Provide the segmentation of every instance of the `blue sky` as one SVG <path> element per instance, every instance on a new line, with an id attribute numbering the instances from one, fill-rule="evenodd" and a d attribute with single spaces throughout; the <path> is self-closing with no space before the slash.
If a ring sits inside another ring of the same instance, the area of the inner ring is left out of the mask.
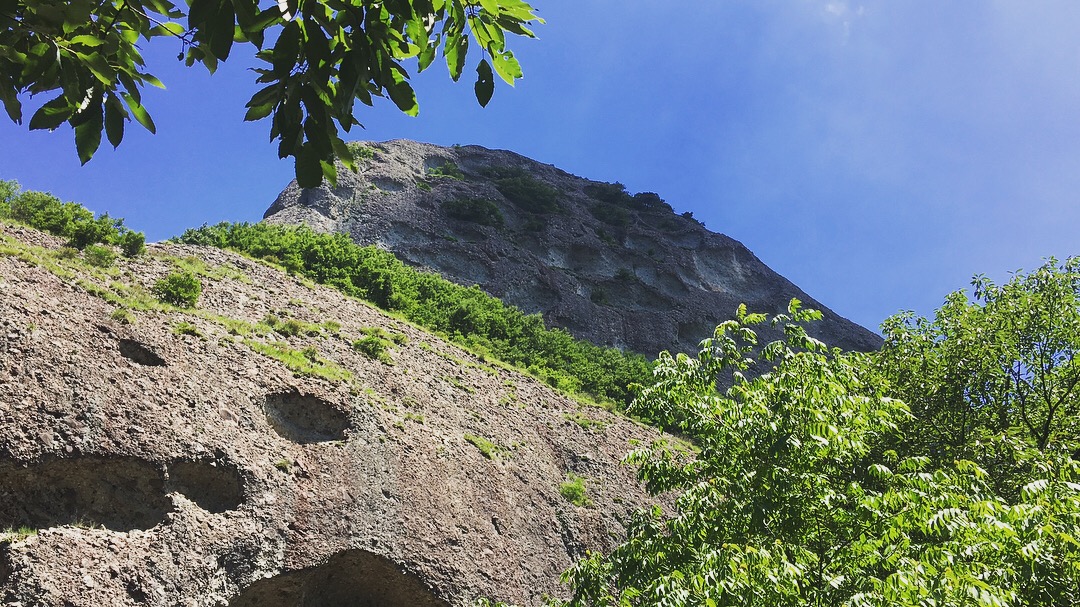
<path id="1" fill-rule="evenodd" d="M 780 1 L 534 0 L 548 24 L 537 29 L 541 39 L 514 43 L 527 77 L 513 89 L 501 85 L 487 109 L 476 106 L 470 81 L 454 85 L 437 65 L 415 79 L 422 115 L 404 117 L 388 102 L 360 110 L 356 139 L 409 138 L 443 144 L 473 144 L 510 149 L 587 178 L 623 182 L 632 191 L 656 191 L 679 211 L 690 210 L 710 228 L 740 240 L 768 264 L 834 310 L 870 328 L 901 309 L 930 314 L 951 290 L 965 287 L 976 272 L 1004 281 L 1011 270 L 1035 268 L 1044 257 L 1078 255 L 1080 169 L 1080 2 L 935 2 Z M 269 121 L 242 124 L 243 104 L 256 88 L 239 55 L 212 76 L 174 61 L 179 46 L 165 40 L 146 50 L 151 69 L 169 88 L 144 96 L 159 128 L 155 137 L 130 124 L 125 142 L 115 152 L 106 145 L 88 165 L 80 168 L 69 130 L 43 134 L 0 121 L 0 176 L 118 216 L 156 241 L 207 222 L 257 220 L 292 177 L 292 163 L 278 160 L 268 137 Z"/>

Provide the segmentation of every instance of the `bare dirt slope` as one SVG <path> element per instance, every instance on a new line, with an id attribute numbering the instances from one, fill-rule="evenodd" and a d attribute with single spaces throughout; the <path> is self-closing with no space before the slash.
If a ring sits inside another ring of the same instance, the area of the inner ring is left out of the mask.
<path id="1" fill-rule="evenodd" d="M 0 596 L 6 605 L 159 606 L 467 605 L 478 595 L 536 605 L 544 593 L 561 594 L 557 575 L 588 548 L 599 548 L 622 531 L 618 518 L 645 499 L 627 468 L 617 465 L 632 440 L 652 440 L 658 434 L 600 409 L 582 407 L 526 376 L 494 365 L 330 289 L 307 283 L 224 250 L 155 244 L 148 255 L 99 270 L 61 249 L 61 241 L 29 229 L 0 224 Z M 155 281 L 180 267 L 198 272 L 205 288 L 194 311 L 160 305 L 148 293 Z M 350 344 L 374 327 L 397 339 L 386 362 L 373 361 Z M 573 506 L 558 491 L 570 472 L 584 476 L 591 507 Z"/>
<path id="2" fill-rule="evenodd" d="M 302 190 L 293 181 L 266 212 L 266 221 L 291 224 L 305 223 L 319 231 L 348 233 L 359 244 L 381 246 L 411 264 L 426 267 L 461 285 L 478 284 L 483 290 L 528 312 L 541 312 L 549 323 L 595 343 L 627 349 L 652 357 L 662 350 L 691 352 L 744 302 L 752 312 L 782 313 L 793 297 L 824 313 L 824 320 L 810 327 L 814 337 L 847 350 L 871 350 L 880 347 L 881 337 L 840 316 L 765 265 L 739 241 L 715 232 L 659 203 L 651 209 L 634 208 L 640 199 L 613 204 L 597 198 L 597 183 L 508 151 L 469 146 L 448 148 L 405 140 L 362 144 L 371 157 L 361 160 L 359 174 L 340 169 L 338 185 Z M 512 202 L 497 181 L 514 170 L 557 192 L 557 209 L 539 213 Z M 489 201 L 499 209 L 503 225 L 488 225 L 454 216 L 453 205 L 459 201 Z M 461 172 L 456 177 L 438 176 L 448 164 Z M 765 330 L 765 338 L 779 337 Z"/>

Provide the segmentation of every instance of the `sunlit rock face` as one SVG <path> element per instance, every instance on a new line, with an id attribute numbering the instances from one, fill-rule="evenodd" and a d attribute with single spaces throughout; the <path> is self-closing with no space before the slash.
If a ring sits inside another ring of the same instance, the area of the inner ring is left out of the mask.
<path id="1" fill-rule="evenodd" d="M 135 259 L 121 258 L 106 272 L 63 250 L 65 240 L 0 222 L 0 604 L 65 607 L 156 606 L 466 606 L 479 596 L 536 606 L 544 595 L 566 595 L 558 576 L 586 551 L 610 547 L 632 509 L 648 503 L 630 468 L 618 464 L 634 442 L 650 442 L 660 434 L 607 411 L 582 406 L 532 378 L 495 365 L 328 287 L 317 286 L 240 255 L 203 247 L 157 244 Z M 181 266 L 199 268 L 203 289 L 194 309 L 164 308 L 148 295 L 156 281 Z M 373 328 L 401 335 L 382 361 L 354 350 L 352 343 Z M 584 477 L 591 507 L 577 507 L 559 494 L 570 473 Z M 294 334 L 276 333 L 259 324 L 270 315 L 325 328 Z M 288 352 L 333 373 L 289 365 Z M 486 455 L 468 437 L 482 437 L 493 448 Z"/>
<path id="2" fill-rule="evenodd" d="M 836 314 L 765 265 L 739 241 L 707 229 L 691 217 L 680 216 L 656 196 L 634 196 L 507 151 L 468 146 L 449 148 L 403 140 L 366 144 L 358 173 L 340 170 L 338 185 L 302 190 L 293 181 L 265 213 L 266 222 L 305 223 L 320 231 L 348 233 L 357 243 L 381 245 L 412 265 L 428 268 L 459 284 L 474 285 L 528 312 L 541 312 L 550 326 L 562 327 L 580 338 L 653 356 L 662 350 L 696 352 L 699 340 L 711 336 L 716 324 L 732 317 L 741 302 L 754 312 L 781 313 L 793 297 L 824 313 L 824 320 L 811 327 L 811 335 L 847 350 L 874 350 L 882 343 L 878 335 Z M 554 209 L 520 200 L 522 182 L 554 190 Z M 499 221 L 481 213 L 468 214 L 478 208 L 496 208 Z M 766 329 L 766 338 L 779 336 Z"/>

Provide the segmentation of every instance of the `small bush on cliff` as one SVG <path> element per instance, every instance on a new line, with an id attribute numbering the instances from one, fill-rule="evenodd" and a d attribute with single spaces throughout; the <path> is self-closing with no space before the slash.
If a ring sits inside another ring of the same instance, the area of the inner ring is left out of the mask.
<path id="1" fill-rule="evenodd" d="M 156 282 L 153 288 L 153 294 L 161 301 L 175 306 L 188 308 L 194 307 L 202 290 L 202 283 L 192 272 L 178 272 L 171 274 Z"/>
<path id="2" fill-rule="evenodd" d="M 584 477 L 578 475 L 573 473 L 567 473 L 566 480 L 560 486 L 559 491 L 561 496 L 569 502 L 579 507 L 585 507 L 590 506 L 592 502 L 587 496 Z"/>
<path id="3" fill-rule="evenodd" d="M 441 165 L 429 168 L 427 171 L 427 175 L 433 177 L 444 177 L 459 180 L 464 180 L 464 175 L 458 165 L 451 160 L 447 160 Z"/>
<path id="4" fill-rule="evenodd" d="M 484 199 L 467 198 L 451 200 L 443 203 L 442 208 L 447 215 L 453 218 L 494 227 L 501 227 L 504 223 L 504 218 L 499 208 L 494 202 Z"/>
<path id="5" fill-rule="evenodd" d="M 554 212 L 559 209 L 558 198 L 559 192 L 554 188 L 535 178 L 525 170 L 517 167 L 502 166 L 504 167 L 489 167 L 483 170 L 482 174 L 493 179 L 496 189 L 511 202 L 523 210 L 533 213 L 545 214 Z"/>

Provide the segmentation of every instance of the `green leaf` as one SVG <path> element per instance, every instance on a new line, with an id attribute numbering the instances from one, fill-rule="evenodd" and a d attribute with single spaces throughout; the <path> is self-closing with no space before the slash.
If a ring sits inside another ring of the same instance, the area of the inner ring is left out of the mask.
<path id="1" fill-rule="evenodd" d="M 319 186 L 322 180 L 323 174 L 322 166 L 320 159 L 312 146 L 305 144 L 298 150 L 296 155 L 295 170 L 296 177 L 298 184 L 301 188 L 313 188 Z"/>
<path id="2" fill-rule="evenodd" d="M 103 42 L 99 37 L 83 34 L 85 35 L 79 35 L 71 38 L 69 42 L 74 45 L 79 45 L 92 48 L 102 46 Z"/>
<path id="3" fill-rule="evenodd" d="M 91 103 L 78 114 L 84 118 L 74 129 L 76 147 L 81 163 L 85 165 L 92 157 L 100 145 L 103 125 L 102 118 L 102 109 L 100 98 L 95 102 Z"/>
<path id="4" fill-rule="evenodd" d="M 419 109 L 415 92 L 407 80 L 402 79 L 387 87 L 387 91 L 390 97 L 400 110 L 404 113 L 411 116 L 418 116 Z"/>
<path id="5" fill-rule="evenodd" d="M 494 66 L 495 70 L 504 81 L 513 86 L 516 79 L 523 77 L 521 67 L 511 51 L 506 51 L 501 53 L 495 53 L 493 56 Z"/>
<path id="6" fill-rule="evenodd" d="M 209 26 L 209 41 L 210 51 L 216 59 L 223 61 L 228 59 L 234 41 L 235 25 L 235 15 L 230 1 L 219 3 L 217 10 L 212 14 Z"/>
<path id="7" fill-rule="evenodd" d="M 117 77 L 116 72 L 109 64 L 107 60 L 101 55 L 95 52 L 88 54 L 77 52 L 74 54 L 82 61 L 83 65 L 92 72 L 99 81 L 107 86 L 111 85 L 115 82 Z"/>
<path id="8" fill-rule="evenodd" d="M 148 33 L 150 37 L 166 36 L 181 37 L 185 35 L 186 31 L 182 24 L 175 22 L 164 22 L 150 29 Z"/>
<path id="9" fill-rule="evenodd" d="M 449 72 L 452 80 L 456 82 L 460 77 L 463 70 L 468 49 L 468 38 L 462 34 L 457 36 L 448 36 L 445 43 L 444 52 Z"/>
<path id="10" fill-rule="evenodd" d="M 482 107 L 485 107 L 492 97 L 494 90 L 494 80 L 491 66 L 486 59 L 483 59 L 477 67 L 477 79 L 474 88 L 476 99 Z"/>
<path id="11" fill-rule="evenodd" d="M 126 120 L 129 116 L 119 99 L 114 95 L 110 93 L 106 99 L 105 108 L 105 129 L 109 142 L 113 145 L 114 149 L 120 144 L 123 138 Z"/>
<path id="12" fill-rule="evenodd" d="M 264 118 L 272 113 L 275 106 L 273 103 L 269 103 L 259 106 L 253 106 L 248 109 L 244 117 L 244 121 L 255 121 Z"/>
<path id="13" fill-rule="evenodd" d="M 17 124 L 22 124 L 22 107 L 17 95 L 18 91 L 11 87 L 0 83 L 0 99 L 3 103 L 6 111 L 11 120 Z"/>
<path id="14" fill-rule="evenodd" d="M 74 109 L 68 102 L 67 98 L 62 95 L 48 102 L 38 109 L 31 118 L 29 125 L 29 130 L 53 130 L 70 118 L 73 113 Z"/>
<path id="15" fill-rule="evenodd" d="M 156 128 L 149 114 L 143 106 L 129 93 L 125 92 L 120 93 L 135 119 L 145 128 L 152 133 L 156 133 Z"/>

